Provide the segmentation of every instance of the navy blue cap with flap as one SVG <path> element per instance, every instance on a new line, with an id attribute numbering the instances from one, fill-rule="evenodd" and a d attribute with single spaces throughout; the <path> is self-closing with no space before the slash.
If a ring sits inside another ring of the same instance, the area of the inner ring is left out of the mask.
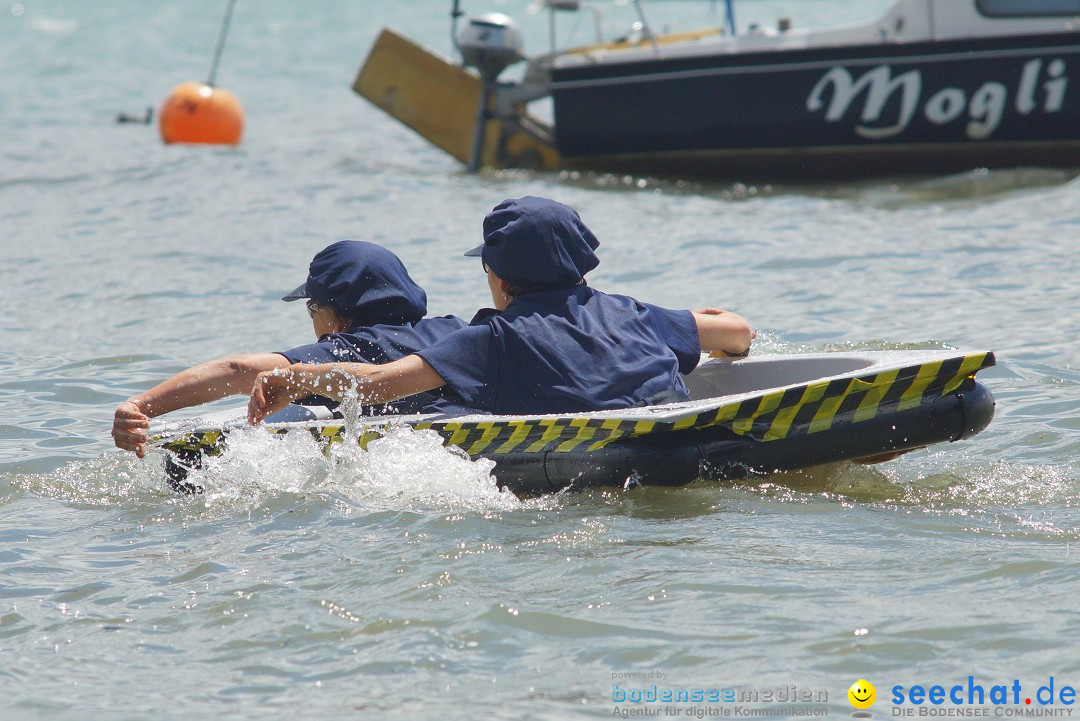
<path id="1" fill-rule="evenodd" d="M 426 293 L 410 277 L 403 263 L 395 254 L 379 245 L 363 241 L 343 240 L 329 245 L 317 254 L 310 263 L 308 277 L 304 284 L 281 299 L 288 301 L 309 298 L 320 304 L 329 306 L 350 317 L 355 325 L 397 325 L 418 321 L 426 315 Z"/>
<path id="2" fill-rule="evenodd" d="M 484 218 L 484 244 L 467 252 L 465 256 L 480 256 L 499 278 L 507 282 L 531 286 L 557 287 L 574 285 L 600 263 L 594 251 L 600 243 L 573 208 L 550 199 L 528 196 L 523 198 L 504 200 Z"/>

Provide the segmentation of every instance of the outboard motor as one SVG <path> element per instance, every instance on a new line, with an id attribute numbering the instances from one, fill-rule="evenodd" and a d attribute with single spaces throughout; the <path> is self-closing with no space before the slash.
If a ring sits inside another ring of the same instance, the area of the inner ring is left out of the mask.
<path id="1" fill-rule="evenodd" d="M 485 82 L 494 80 L 507 67 L 523 59 L 522 49 L 523 45 L 520 30 L 510 17 L 498 13 L 492 13 L 470 19 L 456 39 L 457 46 L 462 55 L 464 65 L 474 67 L 478 70 Z"/>
<path id="2" fill-rule="evenodd" d="M 498 75 L 507 67 L 523 59 L 521 33 L 512 19 L 503 14 L 493 13 L 470 19 L 456 38 L 457 46 L 462 55 L 464 65 L 476 68 L 481 76 L 482 86 L 470 158 L 467 168 L 470 173 L 478 170 L 482 153 L 488 109 Z"/>

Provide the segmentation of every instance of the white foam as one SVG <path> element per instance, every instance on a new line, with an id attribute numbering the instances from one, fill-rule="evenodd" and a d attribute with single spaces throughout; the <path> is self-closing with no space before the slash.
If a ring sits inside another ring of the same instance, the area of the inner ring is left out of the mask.
<path id="1" fill-rule="evenodd" d="M 209 506 L 245 498 L 252 500 L 268 494 L 331 494 L 348 506 L 357 506 L 365 510 L 395 509 L 424 510 L 511 510 L 522 506 L 514 494 L 500 490 L 492 473 L 496 463 L 486 459 L 471 460 L 461 449 L 445 446 L 442 438 L 433 431 L 391 426 L 384 436 L 369 442 L 366 450 L 357 443 L 357 432 L 346 432 L 344 441 L 325 448 L 304 430 L 276 436 L 261 427 L 247 427 L 230 433 L 226 452 L 219 456 L 206 458 L 202 469 L 189 477 L 204 488 L 202 499 Z"/>

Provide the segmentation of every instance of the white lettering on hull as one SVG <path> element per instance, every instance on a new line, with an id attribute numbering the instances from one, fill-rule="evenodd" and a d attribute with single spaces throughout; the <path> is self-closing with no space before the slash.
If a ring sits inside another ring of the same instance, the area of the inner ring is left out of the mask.
<path id="1" fill-rule="evenodd" d="M 866 72 L 857 80 L 842 66 L 833 67 L 817 82 L 807 99 L 806 108 L 813 113 L 824 110 L 824 121 L 833 123 L 841 121 L 861 96 L 863 101 L 858 124 L 853 128 L 856 135 L 873 141 L 899 136 L 908 128 L 921 104 L 924 117 L 932 124 L 942 126 L 956 121 L 966 114 L 965 134 L 973 140 L 989 139 L 1000 125 L 1008 108 L 1009 90 L 1005 84 L 992 80 L 984 83 L 969 96 L 961 87 L 942 88 L 922 103 L 923 87 L 922 72 L 915 68 L 894 77 L 891 65 L 880 65 Z M 1065 61 L 1054 58 L 1043 71 L 1043 59 L 1033 59 L 1025 64 L 1016 90 L 1015 111 L 1024 117 L 1038 110 L 1046 114 L 1061 112 L 1064 104 L 1068 82 Z M 886 107 L 894 107 L 895 117 L 883 118 Z M 1040 109 L 1039 82 L 1044 78 Z M 889 104 L 895 96 L 899 102 Z"/>

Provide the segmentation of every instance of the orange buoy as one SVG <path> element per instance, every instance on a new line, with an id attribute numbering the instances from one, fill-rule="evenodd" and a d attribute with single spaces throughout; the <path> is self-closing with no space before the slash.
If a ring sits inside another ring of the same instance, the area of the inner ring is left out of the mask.
<path id="1" fill-rule="evenodd" d="M 235 95 L 227 90 L 204 83 L 189 81 L 176 86 L 164 102 L 159 113 L 159 122 L 162 138 L 165 143 L 222 144 L 239 144 L 243 129 L 243 110 Z"/>

